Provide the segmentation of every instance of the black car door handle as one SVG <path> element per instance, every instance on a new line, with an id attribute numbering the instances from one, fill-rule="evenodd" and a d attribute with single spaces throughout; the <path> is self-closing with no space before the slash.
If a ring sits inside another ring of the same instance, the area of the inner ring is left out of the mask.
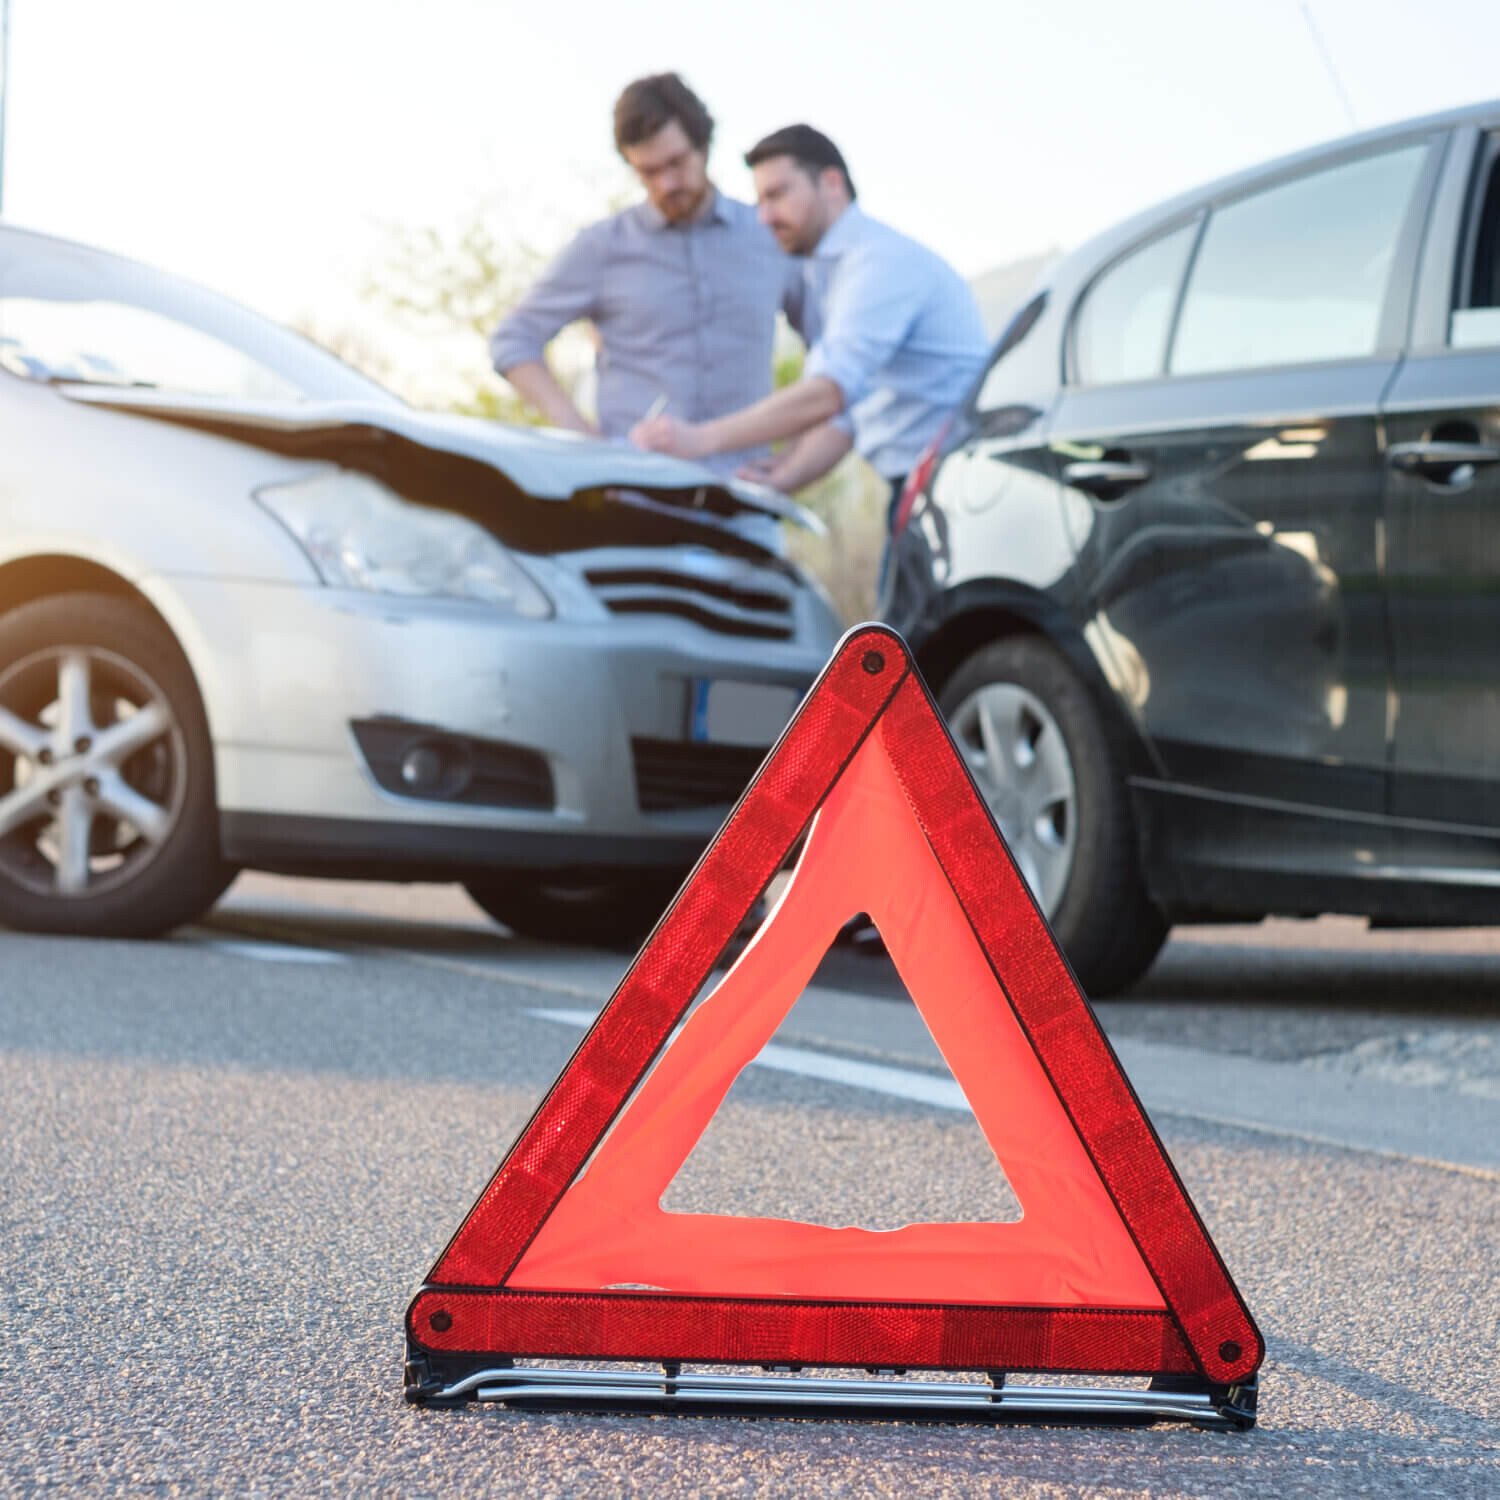
<path id="1" fill-rule="evenodd" d="M 1500 462 L 1500 448 L 1476 443 L 1435 441 L 1399 443 L 1388 449 L 1387 460 L 1391 467 L 1402 473 L 1419 475 L 1445 482 L 1454 477 L 1456 471 L 1466 466 L 1473 468 Z"/>
<path id="2" fill-rule="evenodd" d="M 1128 489 L 1146 482 L 1151 476 L 1151 468 L 1145 464 L 1123 461 L 1080 461 L 1067 464 L 1062 471 L 1063 481 L 1069 486 L 1080 489 L 1101 498 L 1113 498 Z"/>

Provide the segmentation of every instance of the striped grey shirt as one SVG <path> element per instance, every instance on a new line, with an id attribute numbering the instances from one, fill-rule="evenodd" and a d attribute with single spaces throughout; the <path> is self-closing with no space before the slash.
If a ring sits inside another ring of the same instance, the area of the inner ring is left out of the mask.
<path id="1" fill-rule="evenodd" d="M 667 413 L 697 423 L 741 409 L 770 393 L 775 314 L 782 309 L 800 330 L 803 283 L 800 262 L 785 255 L 752 207 L 712 190 L 712 203 L 691 223 L 672 225 L 647 201 L 581 230 L 495 330 L 490 342 L 491 359 L 498 372 L 543 357 L 544 346 L 568 323 L 588 317 L 599 330 L 603 346 L 598 365 L 598 416 L 605 437 L 623 439 L 663 393 L 668 397 Z M 706 462 L 725 473 L 766 452 L 765 448 L 718 455 Z"/>

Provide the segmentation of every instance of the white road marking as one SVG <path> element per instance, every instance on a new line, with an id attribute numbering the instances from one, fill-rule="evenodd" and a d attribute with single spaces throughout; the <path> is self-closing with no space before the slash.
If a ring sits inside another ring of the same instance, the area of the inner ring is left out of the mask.
<path id="1" fill-rule="evenodd" d="M 1240 1056 L 1226 1057 L 1163 1043 L 1118 1038 L 1113 1042 L 1126 1074 L 1150 1114 L 1182 1116 L 1324 1146 L 1363 1151 L 1494 1180 L 1500 1179 L 1500 1101 L 1469 1094 L 1445 1094 L 1438 1109 L 1430 1092 L 1356 1078 L 1320 1079 L 1302 1064 L 1272 1062 Z M 755 1059 L 759 1065 L 971 1113 L 970 1105 L 953 1079 L 772 1043 Z M 597 1015 L 595 1010 L 534 1008 L 529 1013 L 567 1024 L 588 1027 Z"/>
<path id="2" fill-rule="evenodd" d="M 212 939 L 202 945 L 235 956 L 269 962 L 315 964 L 333 964 L 347 961 L 347 955 L 328 950 L 274 943 L 235 941 Z"/>
<path id="3" fill-rule="evenodd" d="M 623 964 L 616 959 L 586 958 L 564 966 L 549 963 L 526 965 L 511 961 L 474 960 L 374 944 L 357 944 L 360 951 L 383 957 L 394 957 L 403 961 L 516 985 L 542 992 L 594 1001 L 611 993 L 616 986 Z"/>
<path id="4" fill-rule="evenodd" d="M 1285 1063 L 1116 1036 L 1112 1042 L 1129 1079 L 1151 1116 L 1176 1115 L 1312 1144 L 1367 1152 L 1500 1181 L 1500 1100 L 1473 1092 L 1441 1091 L 1323 1072 L 1303 1062 Z M 536 950 L 510 955 L 501 963 L 350 941 L 342 946 L 350 951 L 436 967 L 591 1003 L 596 1009 L 557 1012 L 548 1019 L 587 1026 L 615 988 L 628 960 L 610 956 Z M 825 1053 L 788 1048 L 807 1076 L 826 1077 L 825 1069 L 840 1069 L 841 1081 L 853 1082 L 856 1070 L 868 1070 L 857 1086 L 914 1098 L 902 1088 L 879 1088 L 875 1081 L 924 1089 L 921 1099 L 941 1108 L 955 1108 L 952 1080 L 887 1064 L 857 1062 Z M 816 993 L 848 1005 L 872 1004 L 882 1011 L 881 1029 L 890 1029 L 904 1008 L 852 992 L 823 990 Z M 907 1036 L 899 1045 L 911 1055 L 920 1051 Z"/>
<path id="5" fill-rule="evenodd" d="M 870 1063 L 769 1042 L 752 1062 L 756 1066 L 845 1085 L 970 1114 L 971 1108 L 956 1080 L 887 1065 Z M 528 1007 L 529 1015 L 568 1025 L 587 1027 L 595 1021 L 597 1012 L 581 1009 Z"/>
<path id="6" fill-rule="evenodd" d="M 1363 1151 L 1500 1180 L 1500 1101 L 1471 1093 L 1443 1092 L 1311 1069 L 1304 1063 L 1215 1055 L 1169 1043 L 1117 1038 L 1113 1043 L 1127 1076 L 1150 1112 L 1181 1115 L 1320 1145 Z"/>

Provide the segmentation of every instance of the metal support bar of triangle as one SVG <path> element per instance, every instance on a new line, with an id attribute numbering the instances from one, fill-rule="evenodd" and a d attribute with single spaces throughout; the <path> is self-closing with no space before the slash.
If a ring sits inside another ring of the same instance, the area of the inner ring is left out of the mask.
<path id="1" fill-rule="evenodd" d="M 789 1374 L 683 1373 L 677 1365 L 660 1371 L 487 1365 L 456 1378 L 437 1374 L 424 1359 L 408 1365 L 407 1399 L 429 1405 L 492 1401 L 516 1409 L 694 1414 L 806 1416 L 959 1423 L 1049 1422 L 1059 1424 L 1143 1426 L 1165 1421 L 1186 1422 L 1203 1429 L 1246 1430 L 1255 1424 L 1257 1379 L 1229 1388 L 1158 1378 L 1147 1388 L 1014 1384 L 993 1373 L 988 1383 Z"/>

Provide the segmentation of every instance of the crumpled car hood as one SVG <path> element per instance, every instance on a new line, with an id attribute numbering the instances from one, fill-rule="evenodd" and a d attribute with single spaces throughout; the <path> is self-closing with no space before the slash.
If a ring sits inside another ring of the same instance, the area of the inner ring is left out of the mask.
<path id="1" fill-rule="evenodd" d="M 613 488 L 683 492 L 713 490 L 734 509 L 782 517 L 821 534 L 825 529 L 814 515 L 771 488 L 719 475 L 699 464 L 641 450 L 628 443 L 600 441 L 561 430 L 516 427 L 472 417 L 426 412 L 394 402 L 296 401 L 202 396 L 99 384 L 60 384 L 57 388 L 66 398 L 93 406 L 120 409 L 290 451 L 318 452 L 317 437 L 380 430 L 424 447 L 468 458 L 498 470 L 518 489 L 539 500 L 569 500 L 580 492 Z"/>

